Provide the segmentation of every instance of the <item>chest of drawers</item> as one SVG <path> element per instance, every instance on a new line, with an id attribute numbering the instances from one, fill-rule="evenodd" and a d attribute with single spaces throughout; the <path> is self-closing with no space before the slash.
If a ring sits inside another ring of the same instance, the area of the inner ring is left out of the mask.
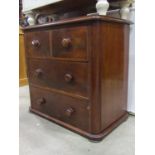
<path id="1" fill-rule="evenodd" d="M 114 18 L 97 16 L 90 16 L 64 20 L 43 25 L 38 25 L 24 28 L 27 69 L 27 73 L 29 81 L 31 101 L 30 111 L 52 121 L 92 140 L 100 140 L 127 118 L 127 104 L 128 58 L 129 26 L 130 22 Z"/>

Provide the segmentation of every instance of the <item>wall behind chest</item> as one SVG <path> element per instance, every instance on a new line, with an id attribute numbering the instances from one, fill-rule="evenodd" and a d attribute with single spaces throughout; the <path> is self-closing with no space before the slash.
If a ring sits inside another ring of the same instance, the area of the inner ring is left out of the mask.
<path id="1" fill-rule="evenodd" d="M 129 77 L 128 82 L 129 80 L 128 87 L 128 111 L 134 113 L 135 113 L 135 24 L 132 24 L 130 27 L 130 40 L 129 55 L 129 75 L 128 79 Z M 135 22 L 135 10 L 132 10 L 130 14 L 130 20 L 133 22 Z"/>
<path id="2" fill-rule="evenodd" d="M 27 11 L 31 10 L 35 8 L 37 8 L 41 6 L 45 6 L 50 4 L 53 3 L 58 2 L 63 0 L 22 0 L 23 6 L 23 11 Z"/>

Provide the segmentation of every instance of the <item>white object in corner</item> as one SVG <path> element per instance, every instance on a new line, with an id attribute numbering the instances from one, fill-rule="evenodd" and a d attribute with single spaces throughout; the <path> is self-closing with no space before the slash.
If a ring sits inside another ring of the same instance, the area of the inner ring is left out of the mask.
<path id="1" fill-rule="evenodd" d="M 121 8 L 120 12 L 122 20 L 123 19 L 124 19 L 128 20 L 129 18 L 130 11 L 129 6 L 130 5 L 125 5 Z"/>
<path id="2" fill-rule="evenodd" d="M 35 17 L 33 12 L 32 11 L 28 11 L 27 13 L 26 11 L 26 16 L 28 17 L 27 22 L 28 20 L 29 25 L 35 25 Z"/>
<path id="3" fill-rule="evenodd" d="M 134 3 L 134 0 L 128 0 L 124 2 L 121 2 L 120 6 L 121 5 L 120 15 L 121 13 L 121 18 L 124 19 L 129 20 L 130 18 L 130 10 L 129 6 Z"/>
<path id="4" fill-rule="evenodd" d="M 107 0 L 98 0 L 97 4 L 96 5 L 97 13 L 100 15 L 106 15 L 107 13 L 108 7 L 109 9 L 109 4 Z"/>

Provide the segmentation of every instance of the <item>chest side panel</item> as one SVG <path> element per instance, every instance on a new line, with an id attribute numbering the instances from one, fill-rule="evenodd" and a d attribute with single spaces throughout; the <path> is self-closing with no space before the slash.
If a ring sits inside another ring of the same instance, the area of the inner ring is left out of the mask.
<path id="1" fill-rule="evenodd" d="M 112 123 L 119 119 L 126 112 L 127 108 L 127 93 L 128 71 L 128 48 L 129 30 L 129 26 L 127 25 L 121 24 L 117 24 L 105 23 L 101 25 L 102 42 L 100 57 L 100 72 L 101 80 L 100 78 L 101 94 L 101 112 L 102 130 L 104 129 Z"/>

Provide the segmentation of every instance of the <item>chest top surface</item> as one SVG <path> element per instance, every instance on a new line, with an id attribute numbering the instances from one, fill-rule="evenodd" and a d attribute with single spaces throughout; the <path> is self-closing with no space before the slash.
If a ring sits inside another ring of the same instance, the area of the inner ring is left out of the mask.
<path id="1" fill-rule="evenodd" d="M 24 31 L 36 29 L 43 28 L 56 27 L 54 26 L 68 25 L 73 24 L 94 22 L 110 22 L 114 23 L 129 24 L 127 25 L 132 24 L 132 22 L 128 20 L 124 20 L 119 18 L 110 17 L 106 16 L 100 16 L 96 15 L 94 16 L 83 16 L 76 18 L 71 18 L 58 21 L 52 22 L 47 24 L 37 25 L 24 27 L 22 28 Z"/>

